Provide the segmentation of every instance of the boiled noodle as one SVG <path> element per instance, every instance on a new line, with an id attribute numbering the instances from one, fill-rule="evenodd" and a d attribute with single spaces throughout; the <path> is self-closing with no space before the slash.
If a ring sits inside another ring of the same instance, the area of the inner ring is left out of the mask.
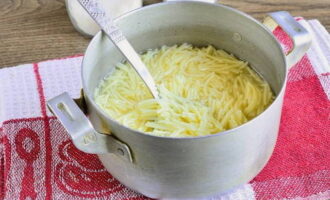
<path id="1" fill-rule="evenodd" d="M 141 56 L 155 80 L 159 90 L 161 99 L 157 100 L 153 99 L 145 85 L 132 67 L 126 63 L 117 64 L 116 70 L 101 81 L 95 92 L 95 101 L 108 115 L 123 125 L 139 131 L 158 136 L 173 137 L 189 137 L 213 134 L 236 127 L 254 118 L 268 107 L 274 99 L 270 86 L 249 67 L 247 62 L 243 62 L 222 50 L 218 50 L 211 46 L 203 48 L 198 48 L 188 44 L 170 46 L 164 46 L 159 49 L 150 50 Z"/>

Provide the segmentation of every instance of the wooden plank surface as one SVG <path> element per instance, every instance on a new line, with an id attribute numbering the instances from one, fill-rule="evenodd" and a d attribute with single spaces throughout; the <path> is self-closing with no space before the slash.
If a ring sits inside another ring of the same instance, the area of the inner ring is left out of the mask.
<path id="1" fill-rule="evenodd" d="M 36 62 L 49 59 L 83 53 L 90 39 L 85 38 L 77 33 L 72 26 L 66 12 L 64 0 L 0 0 L 0 68 L 10 66 L 26 63 Z M 307 19 L 312 19 L 316 18 L 320 20 L 322 24 L 326 26 L 327 30 L 330 31 L 330 0 L 231 0 L 220 0 L 221 3 L 241 10 L 259 19 L 263 18 L 267 12 L 282 10 L 289 10 L 292 15 L 305 17 Z M 161 0 L 146 0 L 145 3 L 148 4 L 159 2 Z"/>

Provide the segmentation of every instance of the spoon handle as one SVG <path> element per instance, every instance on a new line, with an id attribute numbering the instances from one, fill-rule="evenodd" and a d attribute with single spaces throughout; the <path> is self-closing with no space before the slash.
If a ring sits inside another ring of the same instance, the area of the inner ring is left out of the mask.
<path id="1" fill-rule="evenodd" d="M 106 12 L 100 4 L 100 0 L 78 0 L 79 2 L 101 28 L 108 36 L 110 39 L 126 58 L 136 71 L 145 83 L 150 91 L 152 95 L 157 100 L 159 96 L 157 88 L 153 78 L 145 65 L 142 61 L 140 57 L 131 45 L 127 40 L 119 28 L 115 24 L 113 20 Z"/>

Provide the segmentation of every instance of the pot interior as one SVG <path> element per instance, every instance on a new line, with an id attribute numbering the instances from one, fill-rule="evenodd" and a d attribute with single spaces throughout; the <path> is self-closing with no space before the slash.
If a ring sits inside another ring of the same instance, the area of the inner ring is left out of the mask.
<path id="1" fill-rule="evenodd" d="M 216 4 L 203 3 L 199 2 L 171 2 L 167 3 L 156 4 L 136 10 L 116 19 L 116 22 L 132 45 L 139 52 L 143 52 L 148 49 L 158 48 L 164 45 L 170 45 L 188 43 L 198 46 L 205 46 L 209 44 L 233 54 L 240 59 L 249 62 L 251 67 L 265 79 L 270 85 L 275 95 L 278 95 L 285 82 L 286 72 L 286 65 L 284 56 L 280 46 L 276 40 L 272 35 L 263 25 L 247 15 L 231 8 Z M 99 32 L 93 39 L 88 48 L 85 55 L 82 70 L 84 89 L 89 99 L 93 99 L 94 91 L 100 80 L 113 70 L 116 64 L 124 60 L 123 56 L 103 33 Z"/>

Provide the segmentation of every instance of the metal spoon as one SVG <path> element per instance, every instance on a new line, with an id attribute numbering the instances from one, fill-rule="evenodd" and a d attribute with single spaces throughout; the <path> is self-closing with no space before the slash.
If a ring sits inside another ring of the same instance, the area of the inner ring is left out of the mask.
<path id="1" fill-rule="evenodd" d="M 101 28 L 106 34 L 114 44 L 121 52 L 125 56 L 128 61 L 134 68 L 139 75 L 145 83 L 154 98 L 157 99 L 159 98 L 158 90 L 152 76 L 151 75 L 147 68 L 131 45 L 127 40 L 119 28 L 115 24 L 112 18 L 108 15 L 100 4 L 100 0 L 78 0 L 79 2 L 94 20 Z"/>

